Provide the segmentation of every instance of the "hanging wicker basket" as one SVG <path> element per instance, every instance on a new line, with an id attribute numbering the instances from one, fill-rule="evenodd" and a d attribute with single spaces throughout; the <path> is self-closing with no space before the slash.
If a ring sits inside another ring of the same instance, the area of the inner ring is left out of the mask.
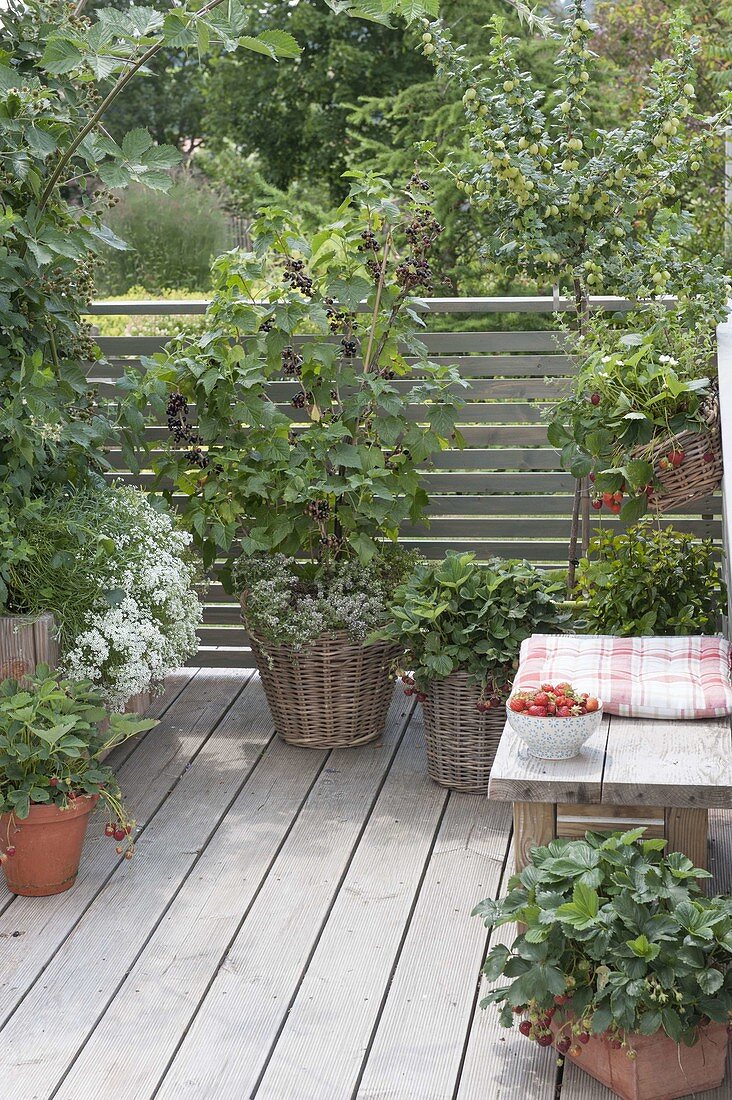
<path id="1" fill-rule="evenodd" d="M 395 685 L 391 670 L 402 651 L 392 643 L 363 644 L 352 641 L 346 632 L 334 632 L 298 649 L 288 645 L 273 645 L 250 630 L 249 637 L 277 734 L 290 744 L 313 748 L 352 747 L 374 741 L 382 735 Z"/>
<path id="2" fill-rule="evenodd" d="M 675 510 L 718 491 L 722 480 L 723 466 L 718 397 L 714 395 L 707 404 L 705 418 L 708 424 L 708 430 L 699 432 L 685 431 L 673 436 L 666 436 L 645 447 L 637 449 L 637 455 L 653 464 L 655 478 L 661 487 L 648 496 L 649 509 L 660 513 Z M 673 451 L 684 452 L 684 459 L 680 466 L 662 469 L 659 462 Z"/>
<path id="3" fill-rule="evenodd" d="M 432 681 L 426 693 L 428 697 L 423 703 L 428 770 L 430 777 L 441 786 L 467 793 L 486 795 L 492 766 L 506 720 L 505 707 L 501 706 L 482 713 L 477 710 L 476 704 L 481 697 L 479 685 L 464 672 L 456 671 L 446 678 Z"/>

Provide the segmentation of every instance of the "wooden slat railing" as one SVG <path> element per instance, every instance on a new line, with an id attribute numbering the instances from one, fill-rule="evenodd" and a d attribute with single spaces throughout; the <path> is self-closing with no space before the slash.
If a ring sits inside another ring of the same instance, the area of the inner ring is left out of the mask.
<path id="1" fill-rule="evenodd" d="M 562 566 L 566 558 L 574 480 L 561 469 L 556 451 L 548 445 L 542 412 L 571 384 L 572 362 L 562 351 L 560 334 L 552 324 L 552 312 L 572 307 L 567 298 L 430 299 L 422 305 L 429 314 L 471 314 L 547 314 L 546 327 L 527 331 L 426 331 L 424 338 L 434 360 L 455 364 L 470 384 L 459 420 L 467 447 L 440 453 L 423 477 L 430 496 L 430 528 L 404 527 L 403 541 L 433 558 L 450 549 L 473 550 L 482 559 L 495 555 L 524 558 L 542 565 Z M 207 596 L 199 662 L 212 664 L 251 664 L 251 659 L 236 604 L 214 580 Z M 103 392 L 112 395 L 125 367 L 165 346 L 163 336 L 99 337 L 98 341 L 106 360 L 91 367 L 90 375 Z M 199 315 L 205 311 L 206 301 L 157 302 L 96 302 L 92 314 L 142 317 Z M 714 539 L 721 538 L 721 497 L 700 502 L 671 520 L 676 528 Z M 118 477 L 150 488 L 155 478 L 151 470 L 136 476 L 126 470 L 119 451 L 110 455 Z M 269 387 L 276 403 L 296 417 L 289 403 L 292 382 L 275 382 Z M 591 303 L 597 309 L 628 310 L 633 304 L 622 299 L 598 298 Z M 159 423 L 147 429 L 152 443 L 167 438 L 167 427 Z M 604 517 L 597 522 L 616 528 L 618 520 Z M 732 362 L 732 334 L 729 353 Z"/>

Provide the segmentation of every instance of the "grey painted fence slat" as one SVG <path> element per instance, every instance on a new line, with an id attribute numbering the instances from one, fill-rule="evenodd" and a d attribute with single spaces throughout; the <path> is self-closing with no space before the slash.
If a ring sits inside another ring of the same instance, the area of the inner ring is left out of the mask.
<path id="1" fill-rule="evenodd" d="M 454 363 L 471 385 L 460 395 L 467 400 L 458 417 L 466 447 L 438 453 L 423 475 L 433 521 L 429 528 L 406 525 L 403 541 L 433 559 L 451 549 L 471 550 L 482 560 L 490 556 L 517 557 L 556 566 L 566 561 L 566 545 L 574 482 L 560 467 L 558 453 L 547 445 L 543 409 L 567 390 L 574 365 L 562 351 L 562 337 L 547 316 L 542 329 L 527 331 L 426 331 L 423 338 L 437 362 Z M 218 665 L 229 663 L 250 666 L 251 659 L 236 603 L 215 581 L 207 590 L 199 660 Z M 127 367 L 140 368 L 139 358 L 165 346 L 167 336 L 98 337 L 99 346 L 112 361 L 90 364 L 89 373 L 106 396 L 114 398 L 118 381 Z M 435 313 L 550 313 L 551 298 L 527 299 L 433 299 L 426 308 Z M 716 539 L 720 537 L 720 498 L 710 498 L 669 519 L 681 530 Z M 182 303 L 97 303 L 94 313 L 110 315 L 197 315 L 205 310 L 205 301 Z M 110 450 L 111 477 L 150 488 L 156 483 L 150 467 L 137 475 L 128 472 L 119 450 Z M 271 398 L 296 421 L 298 414 L 288 402 L 294 383 L 278 380 L 269 385 Z M 148 427 L 147 435 L 154 458 L 157 446 L 169 438 L 165 424 Z M 624 308 L 623 302 L 597 299 L 597 308 Z M 411 380 L 397 380 L 397 389 L 408 390 Z M 415 419 L 425 419 L 417 405 L 410 412 Z M 608 529 L 618 529 L 618 523 L 601 517 Z"/>

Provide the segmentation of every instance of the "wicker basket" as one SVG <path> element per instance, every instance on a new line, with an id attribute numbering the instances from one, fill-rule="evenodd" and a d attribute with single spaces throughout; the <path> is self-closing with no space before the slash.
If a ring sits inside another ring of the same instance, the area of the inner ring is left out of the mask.
<path id="1" fill-rule="evenodd" d="M 383 732 L 395 685 L 391 673 L 392 666 L 401 654 L 400 648 L 391 643 L 358 644 L 352 641 L 345 632 L 333 632 L 300 649 L 285 645 L 272 645 L 250 630 L 249 637 L 277 734 L 287 743 L 314 748 L 351 747 L 368 743 L 378 738 Z"/>
<path id="2" fill-rule="evenodd" d="M 709 431 L 697 432 L 685 431 L 673 436 L 667 436 L 644 448 L 639 448 L 637 455 L 652 463 L 656 480 L 660 483 L 661 489 L 654 492 L 648 497 L 649 508 L 657 512 L 672 511 L 715 492 L 721 484 L 723 467 L 718 398 L 714 397 L 709 404 L 706 418 L 709 425 Z M 679 467 L 659 468 L 659 461 L 674 450 L 684 452 L 684 461 Z"/>
<path id="3" fill-rule="evenodd" d="M 440 786 L 468 793 L 486 795 L 492 766 L 506 719 L 504 706 L 481 713 L 475 708 L 480 696 L 479 686 L 465 672 L 455 671 L 448 678 L 432 681 L 423 705 L 428 768 L 429 776 Z"/>

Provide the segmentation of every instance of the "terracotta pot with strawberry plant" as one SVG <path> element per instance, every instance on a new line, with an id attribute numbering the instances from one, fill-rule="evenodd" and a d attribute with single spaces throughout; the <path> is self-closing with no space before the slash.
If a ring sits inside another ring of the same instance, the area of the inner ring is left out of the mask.
<path id="1" fill-rule="evenodd" d="M 113 771 L 99 763 L 100 755 L 134 735 L 152 728 L 157 722 L 107 711 L 101 691 L 90 683 L 61 680 L 46 666 L 40 664 L 34 674 L 20 681 L 9 679 L 0 683 L 0 860 L 10 891 L 27 896 L 43 896 L 62 892 L 73 886 L 77 873 L 89 816 L 101 800 L 109 816 L 106 833 L 116 844 L 117 854 L 130 859 L 134 850 L 134 823 L 127 817 Z"/>
<path id="2" fill-rule="evenodd" d="M 228 252 L 214 264 L 214 293 L 202 337 L 177 341 L 147 365 L 146 396 L 167 414 L 172 437 L 158 471 L 184 498 L 182 513 L 209 568 L 228 553 L 223 580 L 238 597 L 278 732 L 286 741 L 318 748 L 365 743 L 381 736 L 393 689 L 391 667 L 399 653 L 392 643 L 364 640 L 385 619 L 385 601 L 400 578 L 397 550 L 391 550 L 403 522 L 423 523 L 427 498 L 420 471 L 436 451 L 461 441 L 455 427 L 461 381 L 453 367 L 428 361 L 414 295 L 431 287 L 430 249 L 442 230 L 431 212 L 429 185 L 416 174 L 403 192 L 394 192 L 382 180 L 354 174 L 350 194 L 333 222 L 311 239 L 295 218 L 277 209 L 267 210 L 252 228 L 255 253 Z"/>
<path id="3" fill-rule="evenodd" d="M 433 781 L 450 788 L 480 794 L 487 792 L 491 769 L 505 721 L 505 701 L 515 672 L 521 642 L 536 631 L 550 632 L 560 628 L 568 616 L 556 599 L 559 588 L 527 562 L 493 559 L 481 566 L 472 553 L 450 553 L 442 561 L 418 564 L 406 582 L 398 588 L 390 610 L 390 622 L 382 634 L 405 650 L 403 681 L 406 695 L 415 696 L 424 708 L 428 769 Z"/>
<path id="4" fill-rule="evenodd" d="M 517 921 L 524 930 L 509 944 L 494 942 L 482 971 L 493 986 L 481 1005 L 497 1005 L 503 1026 L 516 1025 L 526 1040 L 553 1047 L 625 1100 L 671 1100 L 720 1086 L 724 1078 L 732 1000 L 732 898 L 704 896 L 697 880 L 711 877 L 680 853 L 663 854 L 664 839 L 642 840 L 643 828 L 620 834 L 587 834 L 584 840 L 559 839 L 532 851 L 528 866 L 510 880 L 507 897 L 481 902 L 474 911 L 493 929 Z"/>

